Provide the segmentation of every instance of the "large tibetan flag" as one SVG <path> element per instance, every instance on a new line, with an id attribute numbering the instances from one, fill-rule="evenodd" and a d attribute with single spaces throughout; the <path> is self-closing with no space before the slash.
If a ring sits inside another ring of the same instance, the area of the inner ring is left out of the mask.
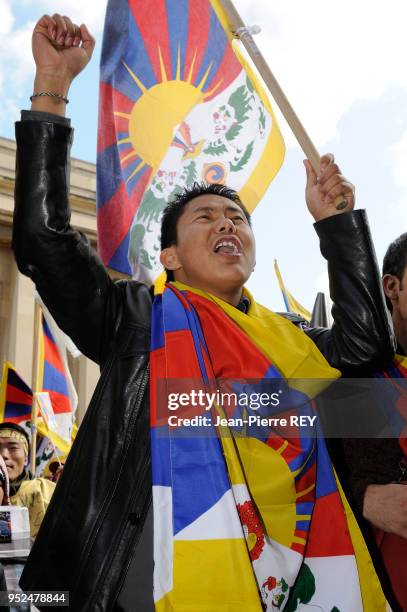
<path id="1" fill-rule="evenodd" d="M 39 423 L 38 429 L 41 434 L 49 437 L 55 445 L 67 452 L 71 444 L 72 432 L 77 401 L 77 396 L 68 367 L 65 348 L 60 337 L 60 332 L 48 313 L 43 312 L 41 320 L 40 343 L 40 357 L 38 389 L 49 393 L 55 418 L 54 424 L 51 429 L 44 424 Z"/>
<path id="2" fill-rule="evenodd" d="M 2 382 L 0 390 L 0 422 L 13 422 L 23 425 L 23 422 L 31 420 L 31 416 L 33 396 L 32 390 L 19 375 L 13 366 L 9 362 L 5 362 L 3 369 L 3 373 Z"/>
<path id="3" fill-rule="evenodd" d="M 267 96 L 239 51 L 237 42 L 228 28 L 227 20 L 218 0 L 109 0 L 106 16 L 101 65 L 97 176 L 98 244 L 103 263 L 150 283 L 161 271 L 159 260 L 159 240 L 161 211 L 172 195 L 195 182 L 223 183 L 237 190 L 250 212 L 254 209 L 282 164 L 285 147 Z"/>
<path id="4" fill-rule="evenodd" d="M 281 290 L 285 306 L 287 312 L 295 313 L 301 315 L 306 321 L 311 322 L 311 313 L 296 300 L 293 295 L 289 292 L 284 283 L 278 265 L 277 260 L 275 260 L 274 265 L 275 272 L 278 282 L 279 286 Z"/>

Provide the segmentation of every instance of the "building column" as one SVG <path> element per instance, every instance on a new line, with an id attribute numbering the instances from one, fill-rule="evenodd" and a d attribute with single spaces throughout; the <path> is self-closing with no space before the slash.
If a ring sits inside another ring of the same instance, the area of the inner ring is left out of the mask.
<path id="1" fill-rule="evenodd" d="M 34 299 L 35 287 L 31 279 L 20 274 L 15 263 L 14 258 L 10 258 L 10 290 L 9 313 L 8 319 L 9 323 L 6 333 L 8 337 L 5 344 L 6 353 L 3 357 L 11 362 L 28 385 L 32 386 L 32 371 L 34 340 Z"/>

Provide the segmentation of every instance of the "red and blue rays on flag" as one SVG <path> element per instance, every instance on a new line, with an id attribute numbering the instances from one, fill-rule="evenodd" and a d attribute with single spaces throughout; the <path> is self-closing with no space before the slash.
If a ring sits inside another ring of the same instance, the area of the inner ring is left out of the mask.
<path id="1" fill-rule="evenodd" d="M 53 335 L 43 315 L 42 318 L 42 332 L 40 342 L 40 390 L 49 392 L 53 408 L 55 414 L 68 413 L 72 411 L 71 403 L 66 376 L 65 366 L 58 347 Z"/>
<path id="2" fill-rule="evenodd" d="M 2 383 L 0 391 L 0 422 L 10 422 L 19 423 L 27 420 L 31 420 L 31 415 L 33 396 L 31 388 L 24 382 L 15 369 L 10 363 L 6 362 L 4 365 Z"/>
<path id="3" fill-rule="evenodd" d="M 209 0 L 151 0 L 143 2 L 135 0 L 109 0 L 106 16 L 101 63 L 97 180 L 98 244 L 101 257 L 105 264 L 124 273 L 132 274 L 128 258 L 131 225 L 152 177 L 173 140 L 175 129 L 197 103 L 209 102 L 233 82 L 242 69 L 233 51 L 230 41 Z"/>

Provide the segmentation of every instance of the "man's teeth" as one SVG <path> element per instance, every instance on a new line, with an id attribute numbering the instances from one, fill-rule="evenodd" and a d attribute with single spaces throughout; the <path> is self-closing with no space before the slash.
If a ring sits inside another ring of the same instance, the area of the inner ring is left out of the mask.
<path id="1" fill-rule="evenodd" d="M 215 253 L 220 251 L 226 253 L 235 255 L 239 255 L 240 254 L 238 249 L 235 243 L 228 241 L 224 241 L 222 242 L 217 244 L 215 249 Z"/>

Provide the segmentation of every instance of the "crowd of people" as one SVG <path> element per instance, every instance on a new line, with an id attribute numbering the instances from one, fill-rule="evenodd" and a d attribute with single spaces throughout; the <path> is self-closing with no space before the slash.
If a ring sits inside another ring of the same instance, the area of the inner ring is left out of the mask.
<path id="1" fill-rule="evenodd" d="M 50 481 L 32 477 L 27 468 L 28 436 L 20 426 L 0 424 L 0 483 L 4 502 L 29 508 L 31 532 L 35 542 L 21 580 L 23 590 L 69 591 L 73 610 L 153 611 L 167 594 L 158 577 L 163 558 L 168 558 L 173 542 L 159 540 L 165 520 L 157 472 L 166 468 L 159 462 L 162 449 L 150 432 L 150 413 L 155 411 L 153 387 L 162 368 L 189 376 L 194 358 L 194 342 L 184 340 L 181 331 L 196 329 L 205 353 L 202 360 L 216 378 L 243 378 L 255 370 L 250 360 L 266 356 L 284 378 L 367 377 L 389 372 L 407 356 L 407 233 L 398 238 L 389 246 L 380 276 L 365 212 L 355 209 L 355 188 L 342 174 L 332 155 L 322 157 L 318 176 L 307 161 L 306 203 L 315 223 L 321 251 L 328 264 L 334 323 L 331 329 L 305 327 L 293 317 L 289 320 L 261 308 L 244 287 L 255 265 L 255 243 L 250 216 L 236 192 L 222 185 L 195 184 L 168 203 L 162 218 L 161 259 L 168 281 L 162 298 L 137 281 L 113 282 L 85 238 L 70 226 L 68 166 L 72 132 L 65 110 L 70 83 L 89 63 L 95 43 L 85 25 L 79 27 L 65 16 L 43 16 L 34 28 L 33 51 L 36 67 L 34 89 L 35 95 L 31 111 L 24 111 L 16 126 L 17 164 L 13 246 L 19 270 L 30 277 L 61 329 L 70 336 L 83 353 L 101 365 L 101 379 L 56 488 Z M 407 610 L 407 486 L 406 445 L 401 433 L 400 438 L 341 439 L 341 465 L 335 466 L 365 539 L 384 595 L 393 610 Z M 277 588 L 274 578 L 262 583 L 249 547 L 246 562 L 251 563 L 258 587 L 250 596 L 251 607 L 230 603 L 226 592 L 219 597 L 219 607 L 199 609 L 277 609 L 267 589 Z M 260 518 L 264 523 L 255 480 L 247 487 Z M 179 609 L 193 609 L 185 594 L 181 593 Z M 284 597 L 286 583 L 280 580 L 279 598 Z M 340 590 L 348 577 L 335 576 Z M 182 581 L 174 571 L 174 593 Z M 289 585 L 293 595 L 301 572 Z M 175 353 L 170 332 L 178 333 Z M 175 354 L 177 369 L 165 358 Z M 239 460 L 244 467 L 244 452 L 238 448 Z M 233 565 L 225 570 L 232 574 L 239 570 Z M 181 501 L 187 514 L 190 501 Z M 309 541 L 305 540 L 304 561 Z"/>

